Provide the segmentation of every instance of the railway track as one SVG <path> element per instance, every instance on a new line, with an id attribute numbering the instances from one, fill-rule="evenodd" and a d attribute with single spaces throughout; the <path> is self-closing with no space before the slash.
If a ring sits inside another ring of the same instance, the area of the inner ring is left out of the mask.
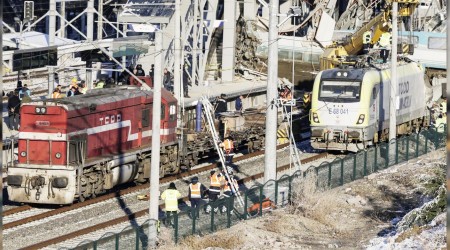
<path id="1" fill-rule="evenodd" d="M 26 247 L 23 249 L 39 249 L 56 244 L 90 233 L 109 227 L 134 219 L 141 217 L 148 214 L 148 208 L 117 218 L 113 219 L 109 221 L 103 222 L 99 224 L 75 231 L 68 234 L 64 235 L 35 244 Z M 240 185 L 257 180 L 263 177 L 264 172 L 246 177 L 238 181 Z M 304 164 L 309 163 L 328 156 L 328 153 L 320 153 L 320 154 L 301 160 L 301 163 Z M 243 159 L 236 158 L 236 161 L 243 160 L 260 155 L 265 153 L 261 151 L 253 153 L 254 155 L 250 156 L 251 154 L 243 156 L 242 155 Z M 277 168 L 277 172 L 282 172 L 287 170 L 291 167 L 288 163 L 287 165 L 281 166 Z M 199 169 L 197 173 L 204 171 L 207 171 L 206 168 L 211 169 L 217 167 L 216 163 L 203 168 Z M 188 201 L 188 196 L 182 198 L 183 201 Z M 165 208 L 163 203 L 160 207 L 161 209 Z M 174 176 L 167 178 L 173 178 Z M 79 204 L 87 203 L 85 202 Z M 53 212 L 57 210 L 51 211 Z M 165 181 L 168 182 L 169 180 Z"/>
<path id="2" fill-rule="evenodd" d="M 110 193 L 81 202 L 75 203 L 69 206 L 62 207 L 49 211 L 16 220 L 12 219 L 13 221 L 9 223 L 5 223 L 3 226 L 3 230 L 9 229 L 35 221 L 39 220 L 59 214 L 67 212 L 97 203 L 101 202 L 121 196 L 147 189 L 149 188 L 149 183 L 136 186 Z M 213 169 L 218 169 L 218 163 L 214 163 L 207 166 L 202 167 L 190 170 L 189 172 L 184 172 L 176 175 L 170 176 L 160 179 L 160 184 L 164 184 L 172 182 L 176 180 L 186 178 L 203 172 L 207 172 Z M 8 210 L 3 214 L 4 220 L 7 219 L 4 217 L 17 215 L 33 208 L 27 204 L 26 205 Z M 262 150 L 241 156 L 234 159 L 235 162 L 249 159 L 264 154 L 264 150 Z M 278 150 L 285 147 L 289 144 L 284 144 L 277 146 Z"/>

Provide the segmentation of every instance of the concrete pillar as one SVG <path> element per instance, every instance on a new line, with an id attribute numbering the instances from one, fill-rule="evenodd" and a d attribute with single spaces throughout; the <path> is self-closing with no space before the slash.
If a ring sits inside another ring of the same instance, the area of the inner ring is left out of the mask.
<path id="1" fill-rule="evenodd" d="M 149 213 L 150 217 L 149 228 L 149 247 L 156 247 L 157 235 L 156 221 L 159 219 L 159 178 L 160 156 L 160 140 L 153 139 L 152 142 L 151 163 L 150 180 L 150 186 Z M 162 38 L 163 34 L 160 30 L 155 33 L 155 46 L 156 44 L 155 53 L 155 67 L 153 96 L 152 127 L 152 138 L 160 138 L 160 127 L 161 105 L 162 66 L 163 65 L 162 46 Z"/>
<path id="2" fill-rule="evenodd" d="M 266 114 L 266 129 L 265 138 L 266 142 L 265 153 L 264 183 L 265 182 L 276 179 L 276 166 L 277 162 L 276 151 L 277 121 L 278 112 L 277 103 L 278 92 L 277 88 L 278 82 L 278 30 L 277 26 L 278 22 L 279 2 L 278 0 L 271 0 L 269 8 L 269 16 L 268 53 L 268 69 L 267 92 L 267 98 L 266 103 L 267 107 Z"/>
<path id="3" fill-rule="evenodd" d="M 222 55 L 222 73 L 221 71 L 222 78 L 222 82 L 232 82 L 234 78 L 234 70 L 235 61 L 234 63 L 236 32 L 235 30 L 236 26 L 236 0 L 224 0 L 224 20 L 226 20 L 223 27 L 223 32 Z"/>
<path id="4" fill-rule="evenodd" d="M 49 34 L 48 32 L 49 40 L 49 45 L 52 46 L 55 44 L 55 40 L 56 24 L 56 0 L 50 0 L 49 7 Z"/>
<path id="5" fill-rule="evenodd" d="M 102 20 L 103 14 L 103 0 L 98 0 L 98 10 L 99 16 L 98 14 L 97 31 L 97 39 L 100 40 L 102 39 L 103 25 L 103 18 Z"/>
<path id="6" fill-rule="evenodd" d="M 65 10 L 65 3 L 64 1 L 60 3 L 60 12 L 59 10 L 60 15 L 64 18 L 60 18 L 60 28 L 59 37 L 64 38 L 65 38 L 66 32 L 66 30 L 64 26 L 65 24 L 66 13 Z"/>
<path id="7" fill-rule="evenodd" d="M 94 10 L 94 0 L 88 0 L 87 13 L 87 40 L 92 41 L 93 39 L 93 30 L 94 20 L 93 16 Z"/>
<path id="8" fill-rule="evenodd" d="M 252 0 L 250 1 L 244 1 L 244 18 L 247 20 L 255 20 L 256 14 L 257 8 L 256 10 L 257 5 L 256 4 L 256 0 Z"/>

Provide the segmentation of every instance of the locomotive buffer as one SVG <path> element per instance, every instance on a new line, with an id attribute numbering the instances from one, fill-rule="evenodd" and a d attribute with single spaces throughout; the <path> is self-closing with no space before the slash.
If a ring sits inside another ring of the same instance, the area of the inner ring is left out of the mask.
<path id="1" fill-rule="evenodd" d="M 229 184 L 238 201 L 240 206 L 244 208 L 244 202 L 238 191 L 238 187 L 234 186 L 237 185 L 234 181 L 234 180 L 233 176 L 228 173 L 228 169 L 225 164 L 225 159 L 223 150 L 219 147 L 220 142 L 221 142 L 218 135 L 214 125 L 214 119 L 213 117 L 214 109 L 212 105 L 206 96 L 203 96 L 201 99 L 204 109 L 204 112 L 207 119 L 208 123 L 212 136 L 214 144 L 219 156 L 225 174 Z"/>

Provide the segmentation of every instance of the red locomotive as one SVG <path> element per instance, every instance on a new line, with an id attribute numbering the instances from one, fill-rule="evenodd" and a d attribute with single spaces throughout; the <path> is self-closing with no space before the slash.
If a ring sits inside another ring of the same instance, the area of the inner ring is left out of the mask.
<path id="1" fill-rule="evenodd" d="M 79 95 L 67 98 L 40 100 L 22 104 L 20 131 L 18 139 L 18 161 L 8 168 L 8 194 L 11 201 L 30 203 L 57 204 L 70 204 L 77 200 L 83 201 L 87 198 L 96 196 L 120 184 L 131 182 L 146 182 L 150 176 L 152 112 L 153 96 L 152 92 L 139 90 L 138 86 L 123 86 L 114 88 L 94 89 L 84 95 Z M 185 127 L 177 130 L 177 101 L 169 91 L 162 89 L 160 168 L 160 176 L 178 173 L 182 170 L 188 170 L 197 164 L 199 160 L 215 154 L 215 147 L 209 131 L 205 130 L 197 132 Z M 234 138 L 236 146 L 247 145 L 250 152 L 264 147 L 264 126 L 258 123 L 246 122 L 243 115 L 227 117 L 227 129 Z M 248 112 L 248 118 L 257 121 L 264 117 L 264 113 Z M 151 86 L 150 77 L 138 77 Z M 188 114 L 182 121 L 189 124 L 192 113 Z M 133 81 L 131 85 L 136 85 L 138 81 Z"/>
<path id="2" fill-rule="evenodd" d="M 150 156 L 152 117 L 151 119 L 153 98 L 152 92 L 141 90 L 132 86 L 118 88 L 98 89 L 83 95 L 60 99 L 52 99 L 24 103 L 21 108 L 21 123 L 18 141 L 18 163 L 8 169 L 8 194 L 10 200 L 18 202 L 54 204 L 70 204 L 77 198 L 82 201 L 86 198 L 95 196 L 117 185 L 135 180 L 142 181 L 149 178 L 150 168 Z M 177 101 L 170 92 L 162 88 L 161 141 L 161 169 L 167 173 L 176 173 L 180 170 L 177 162 L 178 144 L 176 131 L 177 115 Z"/>

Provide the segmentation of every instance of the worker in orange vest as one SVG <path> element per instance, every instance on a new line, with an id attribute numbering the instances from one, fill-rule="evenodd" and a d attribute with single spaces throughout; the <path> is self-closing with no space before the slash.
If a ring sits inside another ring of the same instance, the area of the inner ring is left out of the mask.
<path id="1" fill-rule="evenodd" d="M 56 99 L 57 98 L 61 98 L 63 97 L 61 93 L 61 85 L 57 85 L 57 86 L 54 90 L 52 94 L 52 98 Z"/>
<path id="2" fill-rule="evenodd" d="M 223 196 L 224 194 L 225 199 L 229 198 L 236 195 L 236 193 L 234 193 L 232 188 L 231 187 L 230 182 L 227 181 L 229 180 L 225 180 L 224 191 Z M 239 190 L 239 186 L 238 184 L 235 176 L 230 175 L 231 181 L 232 184 L 235 190 L 235 192 L 238 192 Z M 226 206 L 224 205 L 222 205 L 221 212 L 224 213 L 226 212 Z M 233 208 L 234 206 L 234 200 L 233 198 L 229 201 L 231 201 L 230 208 Z M 231 210 L 231 213 L 233 213 L 233 210 Z"/>
<path id="3" fill-rule="evenodd" d="M 189 188 L 188 197 L 190 201 L 192 210 L 192 218 L 194 219 L 199 217 L 198 214 L 198 208 L 200 205 L 204 196 L 204 194 L 206 191 L 206 187 L 198 181 L 198 177 L 196 176 L 192 177 L 190 185 L 189 183 Z"/>
<path id="4" fill-rule="evenodd" d="M 224 181 L 224 179 L 221 173 L 217 172 L 213 169 L 210 173 L 210 178 L 209 197 L 209 201 L 210 203 L 215 201 L 219 198 L 221 191 L 222 184 Z M 206 209 L 206 213 L 209 213 L 211 210 L 211 206 L 207 204 Z M 218 208 L 214 208 L 214 212 L 218 212 Z"/>
<path id="5" fill-rule="evenodd" d="M 233 138 L 230 136 L 229 136 L 218 146 L 222 147 L 225 153 L 225 162 L 226 166 L 230 166 L 232 165 L 232 161 L 234 154 L 234 145 Z"/>

